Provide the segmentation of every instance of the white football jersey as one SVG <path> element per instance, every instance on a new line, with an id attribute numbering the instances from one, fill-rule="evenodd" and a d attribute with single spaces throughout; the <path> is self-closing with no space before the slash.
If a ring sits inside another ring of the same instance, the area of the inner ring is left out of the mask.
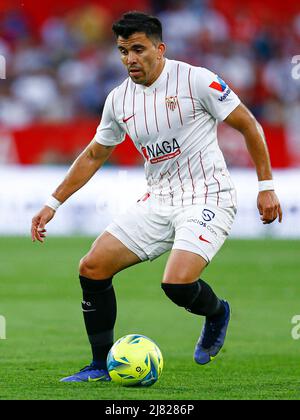
<path id="1" fill-rule="evenodd" d="M 164 68 L 158 79 L 149 87 L 135 84 L 129 77 L 108 95 L 95 139 L 99 144 L 113 146 L 122 142 L 128 134 L 145 160 L 145 171 L 149 193 L 167 205 L 209 204 L 224 207 L 236 207 L 236 196 L 234 187 L 226 166 L 224 158 L 217 141 L 217 124 L 228 116 L 240 103 L 239 98 L 220 77 L 205 68 L 195 67 L 183 62 L 166 59 Z"/>

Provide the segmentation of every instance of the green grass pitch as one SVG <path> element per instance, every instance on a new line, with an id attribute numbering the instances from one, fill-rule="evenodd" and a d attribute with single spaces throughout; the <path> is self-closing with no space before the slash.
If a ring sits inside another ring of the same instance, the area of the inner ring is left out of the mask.
<path id="1" fill-rule="evenodd" d="M 81 294 L 77 272 L 78 261 L 90 247 L 92 238 L 49 238 L 45 244 L 32 244 L 29 238 L 0 238 L 0 315 L 5 315 L 7 322 L 7 340 L 0 340 L 0 399 L 122 399 L 126 400 L 231 399 L 300 399 L 300 340 L 291 339 L 292 317 L 300 312 L 299 295 L 300 241 L 249 241 L 229 240 L 202 277 L 213 286 L 217 294 L 228 299 L 232 306 L 232 319 L 224 349 L 212 363 L 206 366 L 198 366 L 193 361 L 193 349 L 202 327 L 202 320 L 171 303 L 164 295 L 160 287 L 160 283 L 167 255 L 151 263 L 144 263 L 126 270 L 115 277 L 115 286 L 118 302 L 118 316 L 115 334 L 116 339 L 128 333 L 140 333 L 153 338 L 159 345 L 163 353 L 165 366 L 161 379 L 151 388 L 123 388 L 111 383 L 64 384 L 59 382 L 60 378 L 73 373 L 90 362 L 90 350 L 85 333 L 80 304 Z"/>

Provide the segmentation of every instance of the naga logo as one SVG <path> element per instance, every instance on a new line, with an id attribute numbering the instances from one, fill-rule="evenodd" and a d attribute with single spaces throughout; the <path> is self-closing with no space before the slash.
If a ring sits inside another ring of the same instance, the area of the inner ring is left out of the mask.
<path id="1" fill-rule="evenodd" d="M 174 137 L 171 141 L 163 141 L 161 144 L 157 143 L 150 146 L 142 147 L 141 148 L 142 153 L 146 160 L 153 164 L 155 164 L 167 160 L 172 159 L 177 156 L 181 154 L 181 150 L 177 141 Z"/>

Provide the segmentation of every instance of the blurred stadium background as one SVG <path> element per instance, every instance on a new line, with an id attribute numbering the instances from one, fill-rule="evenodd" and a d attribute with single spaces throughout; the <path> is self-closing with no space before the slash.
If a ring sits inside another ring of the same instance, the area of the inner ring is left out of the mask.
<path id="1" fill-rule="evenodd" d="M 26 234 L 32 215 L 41 205 L 65 173 L 65 169 L 93 137 L 100 118 L 106 96 L 112 88 L 120 83 L 126 75 L 122 67 L 110 28 L 112 23 L 124 11 L 136 9 L 154 13 L 161 19 L 164 27 L 164 39 L 168 46 L 167 56 L 211 69 L 227 81 L 263 125 L 270 150 L 277 188 L 285 211 L 285 223 L 279 228 L 275 225 L 263 230 L 257 219 L 255 204 L 256 190 L 256 177 L 242 138 L 238 133 L 222 124 L 219 128 L 220 144 L 233 175 L 239 194 L 240 215 L 234 227 L 233 235 L 256 236 L 265 234 L 277 236 L 300 236 L 299 212 L 300 208 L 299 172 L 300 162 L 300 79 L 292 78 L 292 57 L 300 53 L 300 6 L 295 0 L 287 0 L 283 3 L 270 0 L 264 2 L 228 0 L 225 5 L 221 0 L 129 0 L 125 2 L 68 0 L 62 2 L 46 0 L 37 7 L 35 1 L 2 0 L 0 7 L 0 54 L 6 59 L 6 79 L 0 81 L 0 234 Z M 59 218 L 52 231 L 59 234 L 82 233 L 97 234 L 114 214 L 144 192 L 142 169 L 142 159 L 128 138 L 113 154 L 107 167 L 89 186 L 85 192 L 81 192 L 65 206 L 68 223 Z"/>
<path id="2" fill-rule="evenodd" d="M 108 0 L 44 0 L 38 4 L 35 0 L 0 0 L 0 66 L 6 60 L 6 79 L 0 80 L 0 312 L 7 319 L 7 340 L 0 340 L 0 399 L 196 399 L 207 398 L 300 399 L 299 341 L 291 338 L 292 318 L 299 312 L 300 188 L 300 79 L 291 58 L 300 54 L 300 1 L 246 0 L 129 0 L 121 2 Z M 76 371 L 89 361 L 90 355 L 80 310 L 81 293 L 77 279 L 77 264 L 93 240 L 117 212 L 122 211 L 144 193 L 145 185 L 141 158 L 128 139 L 116 149 L 107 165 L 57 213 L 55 220 L 48 227 L 49 237 L 44 246 L 30 244 L 30 220 L 63 177 L 70 163 L 94 136 L 107 93 L 125 77 L 110 29 L 112 23 L 123 12 L 136 9 L 151 12 L 163 20 L 164 39 L 168 47 L 167 56 L 212 69 L 228 82 L 263 125 L 269 146 L 277 190 L 284 210 L 284 223 L 264 226 L 260 223 L 256 207 L 257 184 L 255 173 L 241 136 L 221 123 L 219 127 L 220 143 L 238 191 L 239 212 L 231 235 L 239 240 L 229 240 L 204 275 L 220 296 L 228 297 L 234 309 L 229 335 L 223 354 L 204 370 L 192 362 L 192 351 L 200 330 L 199 319 L 181 311 L 164 297 L 159 286 L 167 255 L 148 265 L 139 265 L 119 274 L 115 282 L 119 312 L 115 338 L 135 331 L 157 339 L 165 358 L 165 369 L 161 381 L 149 390 L 119 390 L 108 384 L 92 384 L 65 388 L 57 380 Z"/>

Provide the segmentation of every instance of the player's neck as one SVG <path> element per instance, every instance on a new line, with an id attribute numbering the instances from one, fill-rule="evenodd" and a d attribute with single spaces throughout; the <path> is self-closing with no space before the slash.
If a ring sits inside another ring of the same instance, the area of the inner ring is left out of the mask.
<path id="1" fill-rule="evenodd" d="M 158 78 L 159 78 L 163 71 L 166 63 L 166 59 L 163 57 L 159 64 L 155 73 L 151 79 L 145 86 L 148 87 L 155 83 Z"/>

